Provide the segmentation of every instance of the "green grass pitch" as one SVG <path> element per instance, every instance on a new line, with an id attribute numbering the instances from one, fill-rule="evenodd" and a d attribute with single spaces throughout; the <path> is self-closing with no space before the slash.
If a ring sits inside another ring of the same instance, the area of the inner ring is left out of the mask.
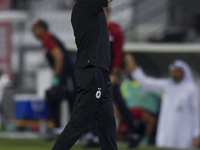
<path id="1" fill-rule="evenodd" d="M 39 139 L 35 140 L 37 139 L 0 139 L 0 150 L 51 150 L 52 146 L 53 146 L 54 142 L 46 142 L 43 140 Z M 147 147 L 145 148 L 141 148 L 138 150 L 167 150 L 165 149 L 157 149 L 153 147 Z M 71 149 L 74 150 L 84 150 L 81 145 L 76 145 Z M 127 150 L 126 146 L 124 145 L 120 145 L 119 143 L 119 150 Z M 99 149 L 88 149 L 91 150 L 101 150 Z"/>

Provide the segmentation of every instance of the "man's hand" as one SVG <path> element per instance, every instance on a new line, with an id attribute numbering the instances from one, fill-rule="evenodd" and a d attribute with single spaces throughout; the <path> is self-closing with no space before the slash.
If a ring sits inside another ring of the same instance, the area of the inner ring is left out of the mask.
<path id="1" fill-rule="evenodd" d="M 108 4 L 109 3 L 113 0 L 108 0 Z"/>
<path id="2" fill-rule="evenodd" d="M 115 74 L 111 74 L 110 77 L 110 79 L 113 85 L 116 83 L 117 78 Z"/>
<path id="3" fill-rule="evenodd" d="M 195 138 L 193 142 L 195 147 L 199 147 L 200 145 L 200 138 L 198 137 L 199 138 Z"/>
<path id="4" fill-rule="evenodd" d="M 126 70 L 128 73 L 132 73 L 138 66 L 133 57 L 131 54 L 126 54 L 125 59 L 126 66 Z"/>

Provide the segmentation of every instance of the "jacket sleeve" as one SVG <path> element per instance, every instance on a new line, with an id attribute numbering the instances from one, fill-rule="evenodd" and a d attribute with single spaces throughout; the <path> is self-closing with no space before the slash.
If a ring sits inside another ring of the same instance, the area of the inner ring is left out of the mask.
<path id="1" fill-rule="evenodd" d="M 123 44 L 124 40 L 123 38 L 123 34 L 120 28 L 119 27 L 115 27 L 112 33 L 113 33 L 114 38 L 113 47 L 114 56 L 113 61 L 113 68 L 115 69 L 119 69 L 121 66 L 123 58 Z"/>
<path id="2" fill-rule="evenodd" d="M 91 11 L 95 13 L 100 10 L 104 8 L 102 7 L 107 7 L 108 5 L 108 0 L 84 0 L 86 5 Z"/>
<path id="3" fill-rule="evenodd" d="M 193 137 L 196 138 L 200 136 L 200 101 L 198 91 L 199 90 L 196 89 L 192 90 L 191 98 L 192 97 L 190 102 L 191 104 L 192 118 L 193 118 L 192 122 L 193 120 L 192 124 L 193 126 L 192 130 L 193 128 Z"/>
<path id="4" fill-rule="evenodd" d="M 165 87 L 167 83 L 167 80 L 165 79 L 156 79 L 148 78 L 145 74 L 141 68 L 137 68 L 134 72 L 132 72 L 131 76 L 138 82 L 143 89 L 148 91 L 153 92 L 158 94 L 163 93 Z"/>

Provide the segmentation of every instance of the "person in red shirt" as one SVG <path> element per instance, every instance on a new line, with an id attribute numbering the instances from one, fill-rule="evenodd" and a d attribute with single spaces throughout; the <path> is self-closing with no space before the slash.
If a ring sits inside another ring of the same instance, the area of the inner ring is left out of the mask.
<path id="1" fill-rule="evenodd" d="M 104 11 L 106 16 L 109 32 L 110 36 L 111 52 L 111 58 L 112 62 L 111 67 L 111 71 L 110 78 L 112 83 L 114 84 L 116 81 L 117 74 L 118 74 L 121 68 L 123 59 L 123 52 L 124 36 L 122 31 L 119 25 L 114 22 L 109 21 L 109 18 L 110 12 L 109 8 L 104 8 Z"/>
<path id="2" fill-rule="evenodd" d="M 54 87 L 59 85 L 66 81 L 66 77 L 69 76 L 73 76 L 73 64 L 71 60 L 71 57 L 69 53 L 62 42 L 48 30 L 48 25 L 45 21 L 41 20 L 40 20 L 33 24 L 32 29 L 33 34 L 37 39 L 41 41 L 43 47 L 46 53 L 46 57 L 48 61 L 54 72 L 54 77 L 52 81 L 52 86 Z"/>
<path id="3" fill-rule="evenodd" d="M 71 111 L 72 111 L 74 100 L 75 95 L 73 73 L 73 67 L 74 67 L 70 54 L 67 50 L 62 42 L 48 30 L 48 25 L 45 21 L 41 20 L 36 21 L 32 26 L 32 32 L 35 37 L 40 41 L 41 41 L 43 47 L 46 53 L 46 57 L 49 64 L 53 71 L 54 75 L 53 79 L 52 80 L 52 85 L 51 89 L 46 92 L 47 98 L 46 96 L 49 106 L 49 118 L 47 119 L 51 119 L 54 121 L 55 125 L 55 132 L 57 135 L 61 131 L 60 126 L 60 105 L 61 101 L 66 96 L 69 101 Z M 61 95 L 61 89 L 66 89 L 66 94 L 64 90 L 63 92 L 63 98 Z"/>
<path id="4" fill-rule="evenodd" d="M 119 25 L 116 23 L 112 21 L 110 21 L 110 14 L 111 10 L 107 7 L 108 8 L 104 8 L 104 10 L 108 26 L 110 37 L 111 56 L 112 64 L 111 66 L 110 79 L 113 84 L 113 91 L 114 103 L 116 106 L 117 110 L 119 110 L 124 122 L 127 126 L 131 136 L 130 139 L 132 139 L 132 135 L 134 134 L 135 130 L 135 128 L 133 124 L 133 120 L 132 116 L 130 112 L 126 106 L 123 99 L 121 95 L 120 86 L 120 72 L 122 67 L 123 57 L 124 53 L 123 55 L 124 36 L 122 31 Z M 131 142 L 129 145 L 129 147 L 133 147 Z"/>

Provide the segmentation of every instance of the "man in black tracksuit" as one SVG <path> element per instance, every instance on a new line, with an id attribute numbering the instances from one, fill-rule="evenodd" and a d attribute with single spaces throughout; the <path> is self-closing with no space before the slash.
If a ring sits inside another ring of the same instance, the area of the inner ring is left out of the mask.
<path id="1" fill-rule="evenodd" d="M 114 116 L 114 112 L 112 102 L 113 97 L 112 88 L 112 84 L 109 78 L 109 71 L 111 60 L 110 52 L 109 35 L 107 24 L 103 8 L 107 6 L 110 0 L 77 0 L 72 13 L 72 24 L 74 31 L 76 42 L 78 49 L 77 60 L 74 73 L 75 75 L 75 80 L 77 87 L 77 95 L 72 114 L 71 118 L 68 124 L 58 139 L 53 148 L 53 150 L 66 150 L 70 149 L 73 145 L 85 131 L 86 131 L 91 120 L 95 116 L 97 123 L 98 129 L 98 133 L 101 145 L 102 150 L 117 150 L 116 137 L 116 125 Z"/>

